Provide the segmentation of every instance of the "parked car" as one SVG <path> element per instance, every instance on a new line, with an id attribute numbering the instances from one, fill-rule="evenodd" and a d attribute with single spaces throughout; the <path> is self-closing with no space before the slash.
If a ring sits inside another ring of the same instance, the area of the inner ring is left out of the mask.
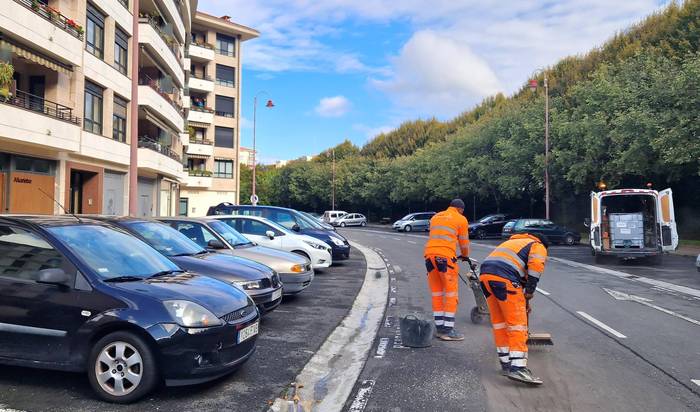
<path id="1" fill-rule="evenodd" d="M 264 315 L 274 310 L 281 303 L 283 291 L 282 284 L 278 274 L 269 267 L 251 260 L 240 257 L 211 253 L 168 225 L 155 220 L 141 218 L 106 216 L 95 216 L 94 218 L 103 221 L 120 228 L 128 232 L 144 241 L 171 260 L 181 268 L 199 274 L 213 277 L 222 281 L 238 285 L 250 295 L 260 311 Z"/>
<path id="2" fill-rule="evenodd" d="M 367 223 L 367 219 L 364 215 L 357 213 L 349 213 L 336 220 L 336 225 L 341 227 L 352 226 L 360 226 L 364 227 Z"/>
<path id="3" fill-rule="evenodd" d="M 423 212 L 421 213 L 412 213 L 405 216 L 399 220 L 393 223 L 392 227 L 394 230 L 401 231 L 409 232 L 418 230 L 419 231 L 429 231 L 430 219 L 437 213 L 433 212 Z"/>
<path id="4" fill-rule="evenodd" d="M 502 239 L 506 239 L 511 238 L 509 237 L 513 235 L 513 229 L 515 225 L 516 221 L 517 220 L 510 220 L 504 225 L 502 230 L 501 237 Z"/>
<path id="5" fill-rule="evenodd" d="M 0 217 L 0 364 L 87 373 L 92 388 L 103 400 L 120 403 L 133 402 L 148 394 L 162 381 L 169 385 L 195 384 L 220 377 L 233 371 L 249 359 L 255 350 L 260 316 L 252 300 L 240 288 L 208 277 L 186 272 L 138 238 L 95 220 L 66 216 Z"/>
<path id="6" fill-rule="evenodd" d="M 299 211 L 299 213 L 300 213 L 305 216 L 312 220 L 314 223 L 318 223 L 323 229 L 335 231 L 335 227 L 327 223 L 323 220 L 321 215 L 315 214 L 312 213 Z"/>
<path id="7" fill-rule="evenodd" d="M 211 217 L 196 218 L 178 217 L 158 218 L 183 234 L 203 248 L 211 252 L 222 253 L 245 258 L 261 263 L 275 270 L 279 275 L 282 281 L 284 294 L 289 295 L 297 294 L 307 288 L 311 283 L 314 277 L 314 271 L 309 260 L 302 256 L 293 253 L 261 246 L 253 242 L 227 224 Z"/>
<path id="8" fill-rule="evenodd" d="M 248 238 L 261 245 L 277 249 L 299 254 L 310 260 L 313 268 L 315 269 L 331 267 L 332 262 L 331 248 L 326 243 L 322 242 L 315 238 L 297 233 L 288 229 L 283 226 L 264 218 L 256 216 L 228 215 L 230 216 L 216 216 L 213 218 L 223 221 Z"/>
<path id="9" fill-rule="evenodd" d="M 335 210 L 331 210 L 329 211 L 325 211 L 322 218 L 325 222 L 334 226 L 337 226 L 336 221 L 348 213 L 344 211 Z"/>
<path id="10" fill-rule="evenodd" d="M 513 219 L 510 215 L 502 214 L 492 214 L 483 217 L 477 221 L 469 224 L 469 238 L 484 239 L 488 237 L 497 237 L 501 236 L 503 228 L 507 222 Z"/>
<path id="11" fill-rule="evenodd" d="M 576 231 L 563 226 L 559 226 L 549 220 L 541 219 L 520 219 L 516 220 L 512 230 L 512 234 L 523 233 L 536 233 L 544 236 L 549 242 L 556 244 L 564 244 L 570 246 L 579 243 L 581 239 L 581 235 Z"/>
<path id="12" fill-rule="evenodd" d="M 350 252 L 350 245 L 347 239 L 333 230 L 326 229 L 313 219 L 309 218 L 300 212 L 293 209 L 271 206 L 234 205 L 229 203 L 223 203 L 209 209 L 208 215 L 249 215 L 262 217 L 270 220 L 288 229 L 303 235 L 311 236 L 324 242 L 332 248 L 332 259 L 336 261 L 348 259 Z"/>

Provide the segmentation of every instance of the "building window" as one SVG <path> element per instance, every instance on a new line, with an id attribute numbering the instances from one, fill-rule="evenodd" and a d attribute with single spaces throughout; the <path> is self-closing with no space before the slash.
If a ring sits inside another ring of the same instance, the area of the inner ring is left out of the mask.
<path id="1" fill-rule="evenodd" d="M 235 117 L 234 104 L 235 101 L 234 98 L 223 96 L 216 95 L 215 115 L 220 116 L 232 118 Z"/>
<path id="2" fill-rule="evenodd" d="M 216 84 L 227 87 L 235 87 L 235 68 L 223 65 L 216 64 Z"/>
<path id="3" fill-rule="evenodd" d="M 233 178 L 233 160 L 215 160 L 214 171 L 214 178 L 225 178 L 229 179 Z"/>
<path id="4" fill-rule="evenodd" d="M 129 9 L 129 1 L 127 0 L 118 0 L 120 4 L 121 3 L 128 11 Z"/>
<path id="5" fill-rule="evenodd" d="M 188 198 L 181 197 L 179 200 L 179 210 L 178 215 L 181 216 L 187 216 L 188 214 Z"/>
<path id="6" fill-rule="evenodd" d="M 115 38 L 114 61 L 115 68 L 120 72 L 125 75 L 127 75 L 128 69 L 128 41 L 129 37 L 124 31 L 117 27 L 115 29 Z"/>
<path id="7" fill-rule="evenodd" d="M 113 125 L 113 139 L 122 142 L 126 142 L 127 114 L 127 108 L 128 102 L 124 99 L 115 95 L 114 100 Z"/>
<path id="8" fill-rule="evenodd" d="M 84 113 L 84 130 L 97 134 L 102 134 L 103 92 L 102 88 L 86 80 L 85 86 Z"/>
<path id="9" fill-rule="evenodd" d="M 53 163 L 52 161 L 44 159 L 23 157 L 19 156 L 14 156 L 14 170 L 24 172 L 29 172 L 49 175 L 53 173 L 52 169 Z"/>
<path id="10" fill-rule="evenodd" d="M 105 17 L 102 13 L 89 3 L 88 2 L 87 7 L 86 43 L 86 50 L 90 53 L 101 59 L 103 58 L 104 52 L 104 29 Z"/>
<path id="11" fill-rule="evenodd" d="M 235 38 L 221 34 L 217 33 L 216 48 L 219 54 L 231 57 L 235 57 Z"/>
<path id="12" fill-rule="evenodd" d="M 229 148 L 234 149 L 234 129 L 230 128 L 215 126 L 215 146 L 218 147 Z"/>

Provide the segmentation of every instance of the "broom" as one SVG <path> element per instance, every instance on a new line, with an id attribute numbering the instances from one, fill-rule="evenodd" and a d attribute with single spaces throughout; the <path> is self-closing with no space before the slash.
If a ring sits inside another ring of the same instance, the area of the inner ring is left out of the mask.
<path id="1" fill-rule="evenodd" d="M 553 346 L 554 344 L 550 333 L 533 333 L 529 332 L 529 314 L 531 310 L 529 299 L 526 303 L 526 308 L 528 328 L 528 333 L 527 346 Z"/>

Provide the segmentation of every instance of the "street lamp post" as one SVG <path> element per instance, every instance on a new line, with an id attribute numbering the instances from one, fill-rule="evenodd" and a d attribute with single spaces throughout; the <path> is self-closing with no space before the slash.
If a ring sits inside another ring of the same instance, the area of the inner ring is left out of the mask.
<path id="1" fill-rule="evenodd" d="M 548 221 L 550 218 L 550 197 L 549 166 L 549 92 L 547 72 L 545 70 L 544 75 L 545 105 L 545 149 L 544 168 L 545 202 L 545 216 Z M 534 79 L 530 81 L 530 88 L 534 93 L 538 86 L 538 81 Z"/>
<path id="2" fill-rule="evenodd" d="M 250 200 L 252 205 L 255 206 L 257 205 L 259 199 L 256 193 L 256 166 L 257 162 L 256 158 L 257 154 L 256 145 L 256 123 L 257 101 L 259 95 L 264 94 L 268 94 L 264 91 L 259 91 L 254 97 L 254 108 L 253 131 L 253 160 L 252 183 L 252 192 Z M 266 106 L 268 108 L 274 107 L 274 104 L 271 99 L 268 99 Z"/>

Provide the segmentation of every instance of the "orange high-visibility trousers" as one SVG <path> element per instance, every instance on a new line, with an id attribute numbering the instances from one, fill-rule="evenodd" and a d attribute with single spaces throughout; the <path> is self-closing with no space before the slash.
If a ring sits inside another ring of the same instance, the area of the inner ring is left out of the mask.
<path id="1" fill-rule="evenodd" d="M 481 274 L 480 279 L 481 287 L 484 292 L 489 308 L 495 343 L 499 358 L 502 364 L 508 363 L 516 367 L 525 367 L 527 363 L 527 356 L 528 350 L 527 346 L 528 332 L 526 302 L 523 289 L 520 285 L 500 276 L 489 274 Z"/>
<path id="2" fill-rule="evenodd" d="M 428 281 L 432 296 L 432 304 L 435 323 L 437 327 L 453 328 L 458 304 L 458 267 L 455 259 L 432 255 L 427 255 L 425 259 L 426 268 L 428 272 Z"/>

